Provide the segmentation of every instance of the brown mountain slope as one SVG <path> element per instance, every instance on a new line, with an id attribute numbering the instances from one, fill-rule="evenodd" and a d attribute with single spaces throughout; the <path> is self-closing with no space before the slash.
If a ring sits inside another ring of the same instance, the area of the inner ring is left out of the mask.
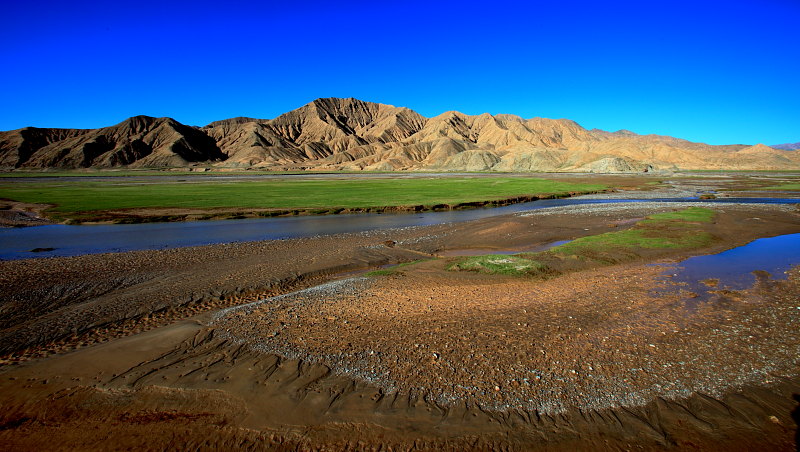
<path id="1" fill-rule="evenodd" d="M 256 120 L 244 123 L 222 121 L 209 124 L 203 130 L 217 141 L 220 147 L 227 155 L 226 166 L 267 166 L 296 164 L 303 166 L 305 162 L 321 161 L 333 155 L 351 151 L 362 157 L 375 154 L 375 150 L 357 150 L 363 146 L 399 142 L 406 139 L 421 128 L 428 120 L 412 110 L 351 99 L 328 98 L 315 101 L 270 121 Z M 344 161 L 352 161 L 352 157 L 345 157 Z"/>
<path id="2" fill-rule="evenodd" d="M 569 171 L 620 172 L 680 169 L 800 169 L 800 153 L 775 149 L 762 145 L 751 146 L 741 145 L 713 146 L 661 135 L 640 135 L 624 130 L 613 132 L 585 129 L 571 120 L 538 118 L 526 119 L 510 114 L 491 115 L 487 113 L 473 116 L 453 111 L 426 118 L 409 109 L 351 99 L 323 98 L 270 120 L 241 117 L 213 122 L 200 129 L 185 126 L 169 118 L 135 117 L 115 126 L 96 130 L 42 129 L 29 128 L 0 133 L 0 167 L 110 167 L 117 166 L 150 167 L 187 166 L 197 162 L 231 168 L 250 167 L 289 170 L 314 170 Z"/>
<path id="3" fill-rule="evenodd" d="M 218 141 L 220 149 L 230 157 L 219 165 L 232 167 L 241 166 L 275 167 L 283 169 L 410 170 L 578 171 L 621 172 L 655 169 L 759 169 L 800 168 L 800 156 L 762 146 L 752 153 L 739 153 L 746 145 L 713 146 L 660 135 L 638 135 L 630 131 L 608 132 L 585 129 L 573 121 L 562 119 L 533 118 L 526 120 L 514 115 L 468 115 L 452 111 L 430 118 L 425 118 L 407 109 L 349 99 L 320 99 L 272 120 L 254 120 L 248 123 L 234 122 L 211 124 L 203 129 Z"/>
<path id="4" fill-rule="evenodd" d="M 26 128 L 5 132 L 0 132 L 0 167 L 18 167 L 25 163 L 35 151 L 52 144 L 58 142 L 79 136 L 88 132 L 88 130 L 72 129 L 57 129 L 26 127 Z"/>
<path id="5" fill-rule="evenodd" d="M 155 118 L 144 116 L 130 118 L 115 126 L 90 130 L 46 129 L 28 128 L 4 133 L 0 138 L 0 161 L 4 166 L 48 168 L 78 168 L 93 167 L 102 168 L 123 166 L 138 167 L 164 167 L 185 166 L 193 162 L 219 161 L 224 158 L 215 141 L 203 132 L 168 118 Z"/>

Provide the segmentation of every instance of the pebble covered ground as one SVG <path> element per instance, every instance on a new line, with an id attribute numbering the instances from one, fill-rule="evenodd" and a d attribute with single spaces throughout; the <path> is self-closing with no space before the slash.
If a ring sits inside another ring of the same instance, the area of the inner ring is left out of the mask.
<path id="1" fill-rule="evenodd" d="M 587 409 L 642 405 L 658 397 L 679 398 L 698 391 L 713 396 L 746 383 L 769 383 L 773 374 L 788 375 L 797 372 L 800 353 L 800 271 L 793 269 L 787 281 L 763 280 L 751 290 L 729 294 L 689 311 L 680 292 L 665 293 L 653 290 L 671 284 L 660 277 L 664 267 L 645 265 L 625 265 L 566 275 L 549 281 L 447 277 L 421 263 L 418 269 L 388 277 L 348 279 L 222 311 L 212 323 L 230 337 L 263 352 L 323 363 L 337 372 L 374 383 L 387 392 L 400 391 L 422 394 L 443 405 L 466 400 L 488 409 L 520 408 L 555 414 L 574 406 Z"/>

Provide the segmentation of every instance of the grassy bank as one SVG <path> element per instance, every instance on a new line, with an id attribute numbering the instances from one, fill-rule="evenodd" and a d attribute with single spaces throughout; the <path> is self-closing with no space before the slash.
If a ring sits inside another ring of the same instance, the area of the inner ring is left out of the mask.
<path id="1" fill-rule="evenodd" d="M 760 190 L 787 191 L 800 190 L 800 183 L 787 183 L 785 184 L 777 185 L 757 188 Z"/>
<path id="2" fill-rule="evenodd" d="M 565 196 L 571 193 L 595 192 L 608 188 L 604 185 L 555 181 L 535 178 L 505 177 L 458 178 L 412 178 L 321 180 L 280 180 L 194 183 L 189 180 L 161 183 L 135 183 L 120 181 L 49 180 L 34 184 L 15 183 L 13 179 L 0 181 L 0 198 L 30 203 L 55 205 L 47 213 L 56 219 L 77 218 L 88 220 L 102 218 L 104 213 L 112 212 L 123 213 L 137 209 L 239 209 L 244 212 L 253 209 L 299 210 L 308 213 L 335 213 L 346 209 L 366 210 L 385 207 L 416 206 L 415 210 L 476 207 L 492 201 L 523 201 L 533 197 Z"/>
<path id="3" fill-rule="evenodd" d="M 701 224 L 711 222 L 715 211 L 705 208 L 691 207 L 680 211 L 652 215 L 638 222 L 633 228 L 622 231 L 613 232 L 580 238 L 554 248 L 550 252 L 563 256 L 592 256 L 596 259 L 606 255 L 613 256 L 622 251 L 635 251 L 639 249 L 685 249 L 698 248 L 710 244 L 712 237 L 702 229 Z"/>
<path id="4" fill-rule="evenodd" d="M 695 207 L 691 207 L 680 211 L 652 215 L 638 222 L 630 229 L 578 238 L 567 243 L 539 253 L 523 253 L 515 255 L 489 255 L 469 257 L 457 261 L 448 267 L 452 270 L 478 271 L 482 273 L 521 276 L 551 275 L 596 266 L 635 260 L 645 256 L 651 256 L 672 250 L 685 250 L 701 248 L 712 244 L 714 238 L 704 229 L 704 224 L 711 223 L 715 214 L 713 210 Z"/>

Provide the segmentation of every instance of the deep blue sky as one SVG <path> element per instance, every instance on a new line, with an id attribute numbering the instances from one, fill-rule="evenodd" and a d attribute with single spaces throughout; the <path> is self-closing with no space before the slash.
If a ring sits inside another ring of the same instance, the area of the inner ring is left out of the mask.
<path id="1" fill-rule="evenodd" d="M 588 2 L 552 1 L 540 2 L 439 2 L 432 0 L 208 2 L 64 2 L 27 0 L 3 4 L 4 25 L 0 30 L 2 105 L 0 112 L 0 131 L 28 126 L 92 128 L 115 124 L 133 115 L 169 116 L 193 126 L 235 116 L 271 118 L 321 97 L 350 97 L 408 107 L 430 117 L 452 109 L 475 115 L 485 112 L 574 119 L 586 128 L 665 134 L 714 144 L 763 142 L 769 144 L 800 141 L 800 0 Z"/>

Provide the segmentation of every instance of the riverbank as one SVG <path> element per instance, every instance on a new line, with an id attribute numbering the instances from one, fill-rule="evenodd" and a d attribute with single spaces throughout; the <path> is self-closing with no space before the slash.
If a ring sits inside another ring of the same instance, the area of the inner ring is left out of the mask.
<path id="1" fill-rule="evenodd" d="M 605 193 L 611 190 L 590 190 L 588 191 L 572 191 L 563 193 L 515 196 L 501 199 L 470 201 L 450 204 L 446 203 L 408 205 L 393 205 L 358 207 L 338 207 L 282 209 L 270 208 L 247 210 L 236 208 L 217 208 L 195 209 L 171 208 L 143 208 L 127 210 L 90 213 L 82 213 L 79 218 L 73 218 L 66 221 L 67 224 L 130 224 L 199 221 L 305 216 L 361 214 L 368 213 L 378 214 L 391 213 L 414 213 L 452 211 L 485 208 L 492 208 L 549 199 L 562 199 L 581 195 Z M 27 223 L 20 223 L 16 225 L 27 225 Z"/>
<path id="2" fill-rule="evenodd" d="M 786 281 L 764 280 L 696 313 L 681 308 L 679 295 L 650 292 L 670 282 L 657 277 L 666 267 L 653 267 L 653 257 L 643 254 L 624 263 L 577 270 L 546 280 L 447 271 L 448 264 L 458 257 L 436 258 L 451 250 L 512 250 L 629 229 L 646 215 L 685 208 L 672 203 L 646 202 L 630 204 L 595 204 L 492 217 L 469 222 L 290 240 L 7 262 L 0 262 L 0 287 L 14 305 L 4 304 L 2 332 L 5 365 L 0 370 L 0 393 L 5 411 L 0 442 L 30 451 L 45 437 L 58 439 L 67 448 L 84 448 L 91 440 L 137 448 L 145 431 L 149 445 L 184 448 L 200 442 L 218 447 L 246 442 L 256 448 L 350 448 L 523 449 L 672 448 L 792 450 L 794 400 L 790 397 L 800 389 L 796 374 L 798 274 L 791 273 Z M 687 256 L 722 251 L 760 237 L 800 232 L 800 216 L 793 205 L 708 205 L 717 215 L 705 227 L 716 238 L 709 247 L 660 253 L 657 261 L 666 265 Z M 356 289 L 344 282 L 321 286 L 300 296 L 286 294 L 374 268 L 422 259 L 387 276 L 365 278 Z M 282 294 L 269 303 L 230 310 L 231 318 L 219 310 Z"/>
<path id="3" fill-rule="evenodd" d="M 246 178 L 213 178 L 203 181 L 184 179 L 167 179 L 156 177 L 134 179 L 114 177 L 88 179 L 82 178 L 0 179 L 0 198 L 31 204 L 50 205 L 43 212 L 50 220 L 69 223 L 134 223 L 300 215 L 315 215 L 368 212 L 413 212 L 460 209 L 500 205 L 598 192 L 609 189 L 608 185 L 565 178 L 558 180 L 529 177 L 418 177 L 322 177 L 308 179 L 291 176 L 256 179 Z"/>
<path id="4" fill-rule="evenodd" d="M 5 295 L 4 319 L 0 319 L 0 352 L 9 353 L 71 335 L 86 333 L 87 328 L 134 320 L 154 325 L 151 315 L 181 307 L 191 312 L 238 304 L 247 300 L 294 289 L 341 273 L 434 257 L 441 251 L 452 249 L 477 249 L 486 250 L 523 248 L 629 228 L 640 215 L 686 208 L 682 203 L 598 204 L 547 209 L 516 215 L 497 216 L 470 222 L 274 241 L 235 243 L 174 249 L 88 255 L 74 257 L 0 261 L 0 287 Z M 795 232 L 793 220 L 796 210 L 794 205 L 725 205 L 716 207 L 731 211 L 741 224 L 734 229 L 729 226 L 720 246 L 730 247 L 761 236 Z M 701 204 L 713 208 L 712 203 Z"/>

